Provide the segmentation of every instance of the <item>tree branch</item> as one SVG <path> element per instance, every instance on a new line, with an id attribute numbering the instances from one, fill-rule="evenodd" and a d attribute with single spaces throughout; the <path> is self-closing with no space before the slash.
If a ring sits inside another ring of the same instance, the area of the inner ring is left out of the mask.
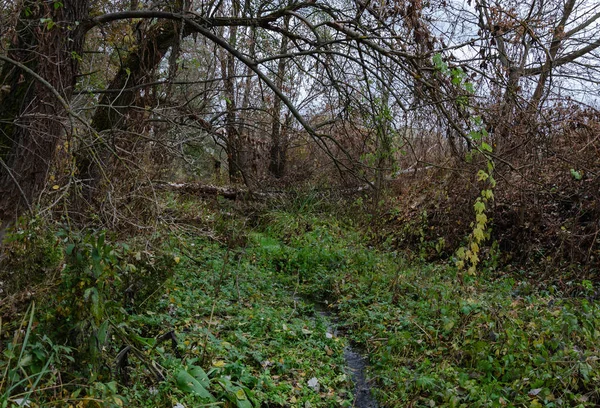
<path id="1" fill-rule="evenodd" d="M 566 55 L 555 60 L 552 66 L 555 68 L 573 62 L 577 59 L 591 52 L 600 47 L 600 38 L 595 41 L 591 43 L 587 46 L 580 49 L 572 52 Z M 522 71 L 523 76 L 532 76 L 541 74 L 545 68 L 542 66 L 535 67 L 526 69 Z"/>

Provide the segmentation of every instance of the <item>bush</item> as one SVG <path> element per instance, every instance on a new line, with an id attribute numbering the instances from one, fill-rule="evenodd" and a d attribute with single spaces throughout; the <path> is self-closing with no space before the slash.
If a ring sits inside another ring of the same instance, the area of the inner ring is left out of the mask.
<path id="1" fill-rule="evenodd" d="M 65 253 L 66 257 L 59 287 L 55 297 L 55 310 L 47 315 L 46 323 L 58 339 L 79 351 L 79 367 L 89 366 L 94 374 L 110 377 L 110 371 L 98 372 L 103 365 L 102 351 L 109 348 L 108 344 L 115 329 L 126 323 L 128 314 L 145 302 L 156 291 L 157 283 L 162 282 L 169 277 L 176 262 L 175 258 L 165 253 L 158 255 L 149 252 L 133 251 L 125 244 L 114 244 L 107 241 L 105 232 L 74 234 L 68 235 L 64 232 L 59 234 L 65 238 L 66 244 Z"/>
<path id="2" fill-rule="evenodd" d="M 7 233 L 4 239 L 0 259 L 0 295 L 6 295 L 13 294 L 25 289 L 29 289 L 56 275 L 64 257 L 63 249 L 58 238 L 55 233 L 56 228 L 47 221 L 40 217 L 30 218 L 22 217 Z"/>

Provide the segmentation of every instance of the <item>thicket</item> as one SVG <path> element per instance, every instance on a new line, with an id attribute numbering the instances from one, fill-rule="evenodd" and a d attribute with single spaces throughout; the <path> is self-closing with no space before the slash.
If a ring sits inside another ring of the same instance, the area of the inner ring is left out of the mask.
<path id="1" fill-rule="evenodd" d="M 228 403 L 243 407 L 263 401 L 281 405 L 302 402 L 351 403 L 348 381 L 338 369 L 315 371 L 329 379 L 317 393 L 296 386 L 320 357 L 339 365 L 339 344 L 315 336 L 328 333 L 308 307 L 285 303 L 287 289 L 330 302 L 348 325 L 348 334 L 384 363 L 373 367 L 383 398 L 398 404 L 501 405 L 508 401 L 551 405 L 597 404 L 596 350 L 593 346 L 600 250 L 600 117 L 597 107 L 598 4 L 574 1 L 508 1 L 291 2 L 236 1 L 167 3 L 27 0 L 0 4 L 0 231 L 1 401 L 5 406 L 39 394 L 48 403 L 139 405 L 154 396 L 163 403 Z M 262 310 L 269 322 L 238 330 L 230 321 L 244 327 L 245 306 Z M 304 362 L 286 360 L 284 353 L 305 343 L 320 349 Z M 260 344 L 283 318 L 285 326 L 273 343 L 277 356 Z M 259 300 L 252 281 L 277 301 Z M 195 318 L 209 319 L 205 326 L 189 328 Z M 507 372 L 515 371 L 529 383 L 520 383 Z M 127 387 L 134 371 L 142 380 Z M 196 294 L 189 282 L 207 291 Z"/>
<path id="2" fill-rule="evenodd" d="M 0 275 L 2 298 L 0 305 L 2 356 L 0 362 L 3 378 L 0 387 L 0 401 L 3 406 L 19 405 L 29 400 L 49 401 L 41 395 L 53 395 L 53 398 L 78 400 L 82 391 L 91 405 L 116 404 L 122 406 L 112 395 L 117 393 L 114 378 L 114 359 L 121 347 L 137 340 L 136 329 L 128 325 L 131 313 L 141 313 L 154 305 L 156 298 L 162 294 L 160 287 L 170 277 L 178 260 L 170 252 L 168 242 L 154 245 L 151 238 L 142 243 L 135 238 L 129 238 L 129 244 L 116 242 L 114 234 L 92 230 L 74 231 L 65 224 L 53 223 L 40 217 L 29 219 L 24 217 L 7 232 L 0 261 Z"/>
<path id="3" fill-rule="evenodd" d="M 599 232 L 600 203 L 598 174 L 600 170 L 597 112 L 588 110 L 566 109 L 553 111 L 555 127 L 539 129 L 533 139 L 545 139 L 544 143 L 531 143 L 525 146 L 507 162 L 496 160 L 494 198 L 486 212 L 489 218 L 490 236 L 482 258 L 498 267 L 512 266 L 516 269 L 532 269 L 532 279 L 539 283 L 546 279 L 559 280 L 570 277 L 598 279 L 600 249 Z M 430 259 L 451 256 L 472 228 L 468 219 L 473 212 L 473 204 L 481 189 L 476 180 L 477 167 L 483 164 L 471 164 L 458 161 L 455 172 L 434 168 L 407 175 L 391 183 L 392 198 L 382 212 L 381 235 L 395 242 L 397 248 L 419 249 L 422 256 Z"/>

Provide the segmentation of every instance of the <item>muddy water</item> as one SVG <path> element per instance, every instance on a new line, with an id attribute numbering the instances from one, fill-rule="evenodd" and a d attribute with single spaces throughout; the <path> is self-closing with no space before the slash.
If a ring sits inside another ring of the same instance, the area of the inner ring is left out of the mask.
<path id="1" fill-rule="evenodd" d="M 351 377 L 355 385 L 353 407 L 358 408 L 379 408 L 378 404 L 372 396 L 371 387 L 367 379 L 366 373 L 368 365 L 366 358 L 349 343 L 344 350 L 344 356 L 346 363 L 347 372 Z M 328 328 L 335 337 L 339 336 L 337 328 L 337 320 L 325 304 L 313 301 L 305 298 L 305 302 L 312 304 L 316 312 L 325 317 L 329 325 Z"/>

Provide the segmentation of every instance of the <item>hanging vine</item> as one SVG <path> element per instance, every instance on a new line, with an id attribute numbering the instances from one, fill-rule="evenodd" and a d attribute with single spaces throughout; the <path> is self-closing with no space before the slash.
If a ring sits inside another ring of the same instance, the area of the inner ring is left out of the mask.
<path id="1" fill-rule="evenodd" d="M 433 65 L 439 73 L 450 78 L 452 83 L 460 92 L 454 101 L 460 109 L 468 113 L 469 121 L 469 129 L 467 135 L 470 150 L 467 154 L 466 160 L 470 162 L 479 156 L 484 159 L 484 167 L 479 169 L 476 175 L 477 181 L 480 185 L 481 190 L 473 205 L 475 218 L 471 225 L 472 229 L 466 239 L 466 244 L 457 249 L 455 262 L 458 270 L 466 270 L 469 275 L 474 275 L 481 260 L 480 257 L 482 245 L 491 237 L 491 230 L 488 217 L 486 213 L 490 204 L 494 199 L 493 189 L 496 185 L 494 174 L 495 165 L 492 157 L 493 149 L 491 144 L 487 142 L 489 136 L 481 116 L 474 114 L 474 110 L 469 103 L 470 98 L 475 94 L 475 88 L 464 71 L 459 67 L 448 68 L 447 63 L 443 61 L 442 56 L 438 53 L 433 58 Z"/>

